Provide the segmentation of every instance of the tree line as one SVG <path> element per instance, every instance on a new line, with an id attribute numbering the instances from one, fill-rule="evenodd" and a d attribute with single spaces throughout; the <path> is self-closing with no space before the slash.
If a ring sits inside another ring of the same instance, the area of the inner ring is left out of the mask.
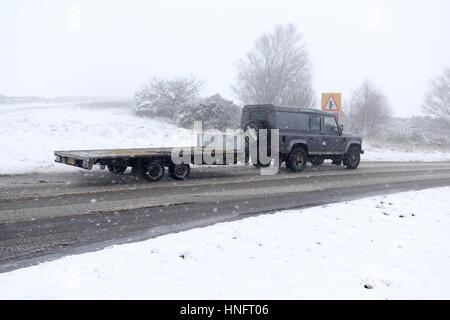
<path id="1" fill-rule="evenodd" d="M 238 128 L 240 124 L 241 105 L 250 104 L 271 104 L 315 108 L 317 104 L 316 94 L 312 83 L 312 65 L 303 36 L 293 24 L 274 26 L 272 31 L 262 34 L 255 42 L 252 48 L 245 57 L 237 63 L 237 77 L 232 89 L 240 104 L 224 98 L 218 94 L 207 97 L 200 96 L 206 82 L 192 77 L 178 77 L 169 79 L 153 78 L 135 94 L 134 112 L 141 116 L 163 118 L 183 127 L 191 127 L 194 120 L 202 120 L 205 128 Z M 354 90 L 348 103 L 344 108 L 343 121 L 346 127 L 355 132 L 367 136 L 376 136 L 381 129 L 380 124 L 386 123 L 392 115 L 392 108 L 386 95 L 370 80 L 366 79 Z M 443 74 L 431 81 L 429 89 L 424 98 L 422 109 L 426 113 L 450 122 L 450 68 L 445 68 Z"/>

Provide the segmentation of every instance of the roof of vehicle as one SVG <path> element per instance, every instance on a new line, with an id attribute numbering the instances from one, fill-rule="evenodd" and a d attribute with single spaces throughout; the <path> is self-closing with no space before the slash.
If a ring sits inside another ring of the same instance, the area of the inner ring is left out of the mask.
<path id="1" fill-rule="evenodd" d="M 295 111 L 305 113 L 312 113 L 322 115 L 331 116 L 335 116 L 334 114 L 324 111 L 316 109 L 310 108 L 303 108 L 287 106 L 283 106 L 270 104 L 261 104 L 257 105 L 248 105 L 244 106 L 244 109 L 261 108 L 272 111 L 280 111 L 291 112 Z"/>

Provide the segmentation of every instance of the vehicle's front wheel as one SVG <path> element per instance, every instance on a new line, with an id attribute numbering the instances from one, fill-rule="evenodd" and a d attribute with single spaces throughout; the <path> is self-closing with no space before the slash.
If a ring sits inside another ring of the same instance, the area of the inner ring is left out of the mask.
<path id="1" fill-rule="evenodd" d="M 164 177 L 165 171 L 164 165 L 161 162 L 157 161 L 153 161 L 149 163 L 144 167 L 144 174 L 145 178 L 151 182 L 155 182 L 160 180 Z"/>
<path id="2" fill-rule="evenodd" d="M 169 166 L 169 174 L 173 179 L 180 180 L 184 180 L 189 176 L 190 170 L 190 166 L 187 164 L 179 164 L 177 165 L 173 164 Z"/>
<path id="3" fill-rule="evenodd" d="M 298 172 L 302 171 L 305 167 L 307 162 L 307 158 L 306 151 L 301 147 L 295 147 L 291 152 L 287 161 L 286 160 L 286 165 L 289 170 L 294 172 Z"/>
<path id="4" fill-rule="evenodd" d="M 349 150 L 348 150 L 344 160 L 344 164 L 345 164 L 347 169 L 355 169 L 359 166 L 360 160 L 360 152 L 358 148 L 354 146 L 352 147 L 350 147 Z"/>

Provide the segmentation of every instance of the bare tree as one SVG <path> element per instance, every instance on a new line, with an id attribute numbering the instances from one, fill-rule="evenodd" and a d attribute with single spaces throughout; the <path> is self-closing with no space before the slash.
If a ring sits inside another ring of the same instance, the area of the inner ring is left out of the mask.
<path id="1" fill-rule="evenodd" d="M 430 86 L 429 90 L 425 95 L 423 104 L 421 109 L 426 113 L 435 116 L 448 122 L 450 122 L 450 67 L 446 67 L 440 76 L 437 77 L 430 81 Z"/>
<path id="2" fill-rule="evenodd" d="M 387 97 L 369 80 L 366 80 L 353 92 L 350 103 L 350 111 L 346 117 L 348 119 L 351 129 L 365 136 L 372 136 L 378 134 L 380 129 L 387 119 L 389 119 L 392 113 L 392 109 L 389 105 Z"/>
<path id="3" fill-rule="evenodd" d="M 245 104 L 255 104 L 268 103 L 306 107 L 312 107 L 315 103 L 315 95 L 312 85 L 311 64 L 302 36 L 293 24 L 275 26 L 272 32 L 263 34 L 256 42 L 253 49 L 248 53 L 246 59 L 240 61 L 238 65 L 238 75 L 236 84 L 233 89 L 238 98 Z"/>
<path id="4" fill-rule="evenodd" d="M 148 116 L 154 116 L 177 120 L 181 110 L 186 106 L 195 103 L 199 100 L 199 95 L 202 88 L 203 88 L 204 82 L 191 77 L 180 77 L 172 79 L 164 79 L 154 78 L 142 87 L 142 89 L 135 94 L 135 103 L 134 110 L 137 115 Z"/>

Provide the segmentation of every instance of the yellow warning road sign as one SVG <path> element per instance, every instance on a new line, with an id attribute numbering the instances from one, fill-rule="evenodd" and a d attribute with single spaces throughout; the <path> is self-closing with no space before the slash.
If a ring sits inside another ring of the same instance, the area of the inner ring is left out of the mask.
<path id="1" fill-rule="evenodd" d="M 322 93 L 322 104 L 321 109 L 324 111 L 336 114 L 338 121 L 339 125 L 341 122 L 341 93 Z"/>

